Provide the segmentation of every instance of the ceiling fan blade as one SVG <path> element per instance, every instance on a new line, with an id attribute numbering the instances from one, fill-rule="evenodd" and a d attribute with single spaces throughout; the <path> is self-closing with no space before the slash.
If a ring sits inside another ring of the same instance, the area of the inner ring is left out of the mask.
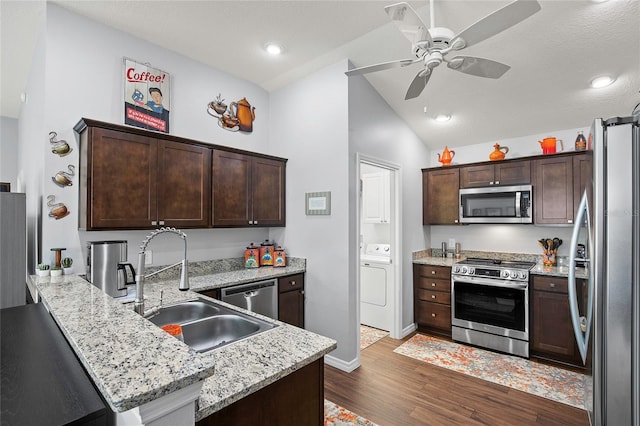
<path id="1" fill-rule="evenodd" d="M 430 46 L 433 43 L 427 27 L 420 18 L 413 8 L 408 4 L 403 2 L 384 7 L 386 12 L 392 21 L 402 33 L 413 45 L 420 41 L 428 41 Z"/>
<path id="2" fill-rule="evenodd" d="M 350 70 L 344 73 L 348 76 L 358 75 L 368 73 L 394 68 L 399 68 L 407 66 L 420 61 L 422 59 L 406 59 L 400 60 L 393 61 L 356 68 Z"/>
<path id="3" fill-rule="evenodd" d="M 517 0 L 481 19 L 454 37 L 450 44 L 453 45 L 456 39 L 460 38 L 464 40 L 466 46 L 471 46 L 491 37 L 513 26 L 539 11 L 541 8 L 540 4 L 535 0 Z"/>
<path id="4" fill-rule="evenodd" d="M 483 77 L 496 79 L 499 78 L 511 68 L 510 66 L 499 62 L 481 58 L 464 56 L 457 56 L 446 62 L 448 67 L 449 68 L 468 74 Z"/>
<path id="5" fill-rule="evenodd" d="M 424 70 L 424 69 L 418 72 L 411 83 L 406 94 L 405 99 L 406 100 L 412 99 L 417 97 L 421 94 L 429 80 L 431 76 L 432 70 L 428 69 Z"/>

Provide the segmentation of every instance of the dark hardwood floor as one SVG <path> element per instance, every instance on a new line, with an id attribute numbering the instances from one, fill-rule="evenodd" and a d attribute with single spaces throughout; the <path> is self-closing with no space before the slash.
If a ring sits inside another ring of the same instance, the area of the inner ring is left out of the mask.
<path id="1" fill-rule="evenodd" d="M 363 350 L 361 354 L 361 366 L 349 374 L 325 364 L 325 398 L 354 412 L 382 426 L 433 425 L 590 425 L 585 411 L 573 407 L 419 361 L 393 352 L 395 348 L 411 337 L 397 340 L 386 337 Z"/>

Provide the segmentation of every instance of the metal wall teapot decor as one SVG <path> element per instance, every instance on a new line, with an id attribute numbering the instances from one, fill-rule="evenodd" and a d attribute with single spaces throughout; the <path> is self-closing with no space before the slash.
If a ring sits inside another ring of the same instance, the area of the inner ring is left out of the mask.
<path id="1" fill-rule="evenodd" d="M 449 148 L 445 146 L 444 150 L 442 154 L 438 153 L 438 161 L 444 166 L 449 166 L 451 162 L 455 155 L 455 151 L 447 149 Z"/>
<path id="2" fill-rule="evenodd" d="M 247 99 L 243 98 L 237 102 L 233 101 L 228 106 L 224 102 L 224 100 L 219 93 L 217 98 L 208 104 L 207 109 L 208 114 L 218 119 L 218 125 L 222 128 L 229 131 L 240 131 L 250 133 L 253 131 L 252 125 L 255 118 L 255 107 L 251 106 Z"/>
<path id="3" fill-rule="evenodd" d="M 489 158 L 492 161 L 496 161 L 503 160 L 508 152 L 509 152 L 509 148 L 506 146 L 502 146 L 502 148 L 499 144 L 495 144 L 494 147 L 494 151 L 490 153 Z"/>

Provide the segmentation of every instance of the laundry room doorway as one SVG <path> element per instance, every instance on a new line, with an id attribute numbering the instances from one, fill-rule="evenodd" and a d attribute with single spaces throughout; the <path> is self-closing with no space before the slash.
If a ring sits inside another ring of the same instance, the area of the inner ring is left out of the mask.
<path id="1" fill-rule="evenodd" d="M 398 194 L 400 194 L 399 167 L 384 161 L 358 155 L 359 200 L 358 223 L 359 245 L 358 302 L 361 333 L 361 348 L 367 337 L 368 329 L 373 328 L 373 333 L 379 335 L 378 331 L 385 331 L 395 338 L 401 338 L 401 300 L 399 268 L 395 265 L 400 265 L 400 204 Z"/>

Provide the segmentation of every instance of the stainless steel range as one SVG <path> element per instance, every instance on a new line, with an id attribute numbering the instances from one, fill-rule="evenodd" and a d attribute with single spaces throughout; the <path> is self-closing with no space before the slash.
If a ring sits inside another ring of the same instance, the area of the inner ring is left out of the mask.
<path id="1" fill-rule="evenodd" d="M 452 265 L 452 338 L 455 340 L 529 358 L 529 309 L 528 305 L 529 271 L 535 264 L 534 262 L 509 261 L 489 259 L 469 258 Z"/>

